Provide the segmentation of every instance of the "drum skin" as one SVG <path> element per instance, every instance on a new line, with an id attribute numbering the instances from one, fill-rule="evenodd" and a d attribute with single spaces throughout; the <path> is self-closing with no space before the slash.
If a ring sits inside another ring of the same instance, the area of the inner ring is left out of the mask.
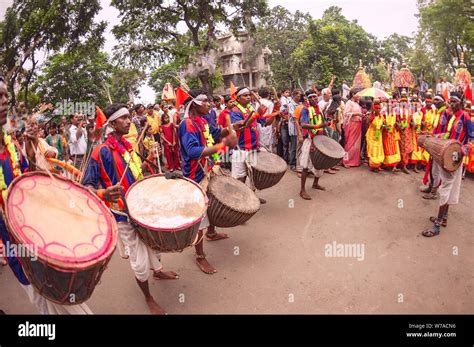
<path id="1" fill-rule="evenodd" d="M 316 149 L 314 152 L 310 152 L 310 157 L 313 165 L 315 169 L 320 170 L 325 170 L 335 166 L 344 158 L 345 152 L 342 146 L 338 142 L 327 136 L 322 135 L 318 135 L 313 138 L 313 143 Z"/>
<path id="2" fill-rule="evenodd" d="M 435 136 L 419 135 L 418 140 L 419 145 L 425 149 L 434 159 L 443 169 L 449 172 L 453 172 L 457 170 L 462 163 L 463 155 L 461 149 L 462 145 L 459 141 L 439 138 Z"/>
<path id="3" fill-rule="evenodd" d="M 166 179 L 164 175 L 160 174 L 146 177 L 134 183 L 127 191 L 126 198 L 131 221 L 136 227 L 140 237 L 150 248 L 164 253 L 171 252 L 180 252 L 189 247 L 193 246 L 197 240 L 200 222 L 205 217 L 208 201 L 205 193 L 197 183 L 187 178 Z"/>
<path id="4" fill-rule="evenodd" d="M 277 184 L 283 177 L 287 169 L 287 165 L 285 161 L 277 155 L 267 152 L 261 151 L 256 153 L 254 156 L 250 156 L 250 163 L 252 179 L 254 185 L 257 189 L 261 190 L 269 188 Z"/>
<path id="5" fill-rule="evenodd" d="M 10 235 L 14 244 L 27 246 L 34 252 L 34 256 L 20 258 L 25 273 L 32 286 L 44 297 L 53 302 L 63 305 L 81 304 L 90 298 L 114 252 L 117 241 L 118 231 L 115 219 L 105 204 L 93 193 L 77 183 L 54 174 L 54 181 L 44 172 L 31 172 L 18 177 L 11 184 L 8 193 L 5 214 Z"/>
<path id="6" fill-rule="evenodd" d="M 234 227 L 242 224 L 249 220 L 260 208 L 260 201 L 253 191 L 246 185 L 240 181 L 229 176 L 217 175 L 210 178 L 207 194 L 209 199 L 208 216 L 211 225 L 218 227 Z"/>

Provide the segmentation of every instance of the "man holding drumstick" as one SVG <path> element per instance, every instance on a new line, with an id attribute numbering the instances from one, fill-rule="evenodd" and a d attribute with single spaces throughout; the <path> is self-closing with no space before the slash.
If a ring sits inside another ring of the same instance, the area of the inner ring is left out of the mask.
<path id="1" fill-rule="evenodd" d="M 160 254 L 149 247 L 140 239 L 135 228 L 128 220 L 127 210 L 124 204 L 124 197 L 127 190 L 135 181 L 143 178 L 143 172 L 147 167 L 146 163 L 142 163 L 130 143 L 124 139 L 124 135 L 128 134 L 131 124 L 131 117 L 127 105 L 115 103 L 103 110 L 107 118 L 107 123 L 113 130 L 108 136 L 105 142 L 93 149 L 82 184 L 90 188 L 110 207 L 118 225 L 120 237 L 125 246 L 126 255 L 128 255 L 138 285 L 145 296 L 146 302 L 152 314 L 163 314 L 167 313 L 155 301 L 150 293 L 148 281 L 151 269 L 155 278 L 160 279 L 176 279 L 180 277 L 173 271 L 164 272 L 160 260 Z M 151 151 L 148 161 L 153 162 L 154 151 Z"/>

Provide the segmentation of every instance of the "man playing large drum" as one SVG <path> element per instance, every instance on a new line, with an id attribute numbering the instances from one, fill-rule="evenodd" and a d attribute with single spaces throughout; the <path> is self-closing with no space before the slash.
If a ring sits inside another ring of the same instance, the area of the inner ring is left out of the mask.
<path id="1" fill-rule="evenodd" d="M 124 244 L 126 253 L 129 257 L 132 268 L 135 274 L 137 283 L 145 296 L 148 307 L 153 314 L 164 314 L 165 312 L 155 301 L 150 293 L 148 281 L 150 274 L 150 270 L 153 270 L 153 277 L 160 279 L 177 279 L 178 275 L 173 271 L 165 272 L 160 262 L 160 254 L 146 245 L 139 237 L 135 228 L 129 221 L 124 204 L 124 194 L 135 181 L 144 177 L 142 171 L 148 166 L 140 161 L 132 146 L 123 136 L 129 133 L 131 118 L 127 105 L 115 103 L 103 110 L 107 118 L 107 125 L 114 129 L 108 136 L 105 142 L 94 149 L 84 175 L 83 185 L 92 188 L 100 198 L 106 202 L 110 207 L 118 224 L 120 238 Z M 125 172 L 124 180 L 120 182 Z M 151 162 L 154 158 L 148 158 Z"/>
<path id="2" fill-rule="evenodd" d="M 300 196 L 306 200 L 311 200 L 311 198 L 305 190 L 306 179 L 310 170 L 314 174 L 315 178 L 312 187 L 315 189 L 324 190 L 326 189 L 319 184 L 319 179 L 323 174 L 323 170 L 318 170 L 314 169 L 310 156 L 310 151 L 314 150 L 312 138 L 317 135 L 322 135 L 322 131 L 327 125 L 324 120 L 318 106 L 318 95 L 313 91 L 307 91 L 306 93 L 309 103 L 308 107 L 303 108 L 300 121 L 303 131 L 304 141 L 302 147 L 299 161 L 303 169 L 301 176 L 301 185 Z"/>
<path id="3" fill-rule="evenodd" d="M 242 124 L 244 125 L 237 135 L 239 139 L 238 146 L 238 150 L 234 150 L 232 154 L 232 177 L 233 177 L 245 183 L 248 174 L 247 169 L 247 157 L 259 150 L 259 134 L 257 130 L 257 123 L 259 123 L 263 126 L 268 126 L 273 123 L 274 118 L 272 117 L 267 119 L 261 118 L 267 110 L 265 106 L 261 105 L 256 112 L 250 104 L 251 98 L 251 94 L 249 89 L 245 87 L 239 87 L 236 92 L 236 102 L 234 107 L 230 113 L 231 120 L 233 124 Z M 262 204 L 266 202 L 264 199 L 260 198 Z"/>
<path id="4" fill-rule="evenodd" d="M 194 90 L 190 92 L 190 97 L 185 100 L 186 109 L 184 118 L 179 127 L 179 135 L 181 146 L 181 155 L 183 163 L 183 175 L 201 185 L 206 191 L 208 182 L 208 173 L 214 163 L 214 155 L 224 153 L 237 144 L 237 139 L 235 135 L 228 136 L 230 131 L 226 128 L 220 129 L 208 123 L 203 117 L 208 113 L 210 106 L 210 102 L 207 96 L 201 90 Z M 218 240 L 228 238 L 226 234 L 216 232 L 214 226 L 210 225 L 207 215 L 201 222 L 199 229 L 199 237 L 200 241 L 195 245 L 197 266 L 205 273 L 212 274 L 218 271 L 207 261 L 203 248 L 203 242 L 202 238 L 203 230 L 207 228 L 206 238 L 210 241 Z M 214 145 L 219 139 L 223 140 L 219 143 Z"/>
<path id="5" fill-rule="evenodd" d="M 33 287 L 30 283 L 26 275 L 19 258 L 9 253 L 8 246 L 12 245 L 12 240 L 6 226 L 4 215 L 7 194 L 7 189 L 15 178 L 19 176 L 27 170 L 31 171 L 35 169 L 35 151 L 34 146 L 37 146 L 38 139 L 34 134 L 34 129 L 28 123 L 25 134 L 27 140 L 25 144 L 27 156 L 31 159 L 29 163 L 14 144 L 10 136 L 8 136 L 3 128 L 7 121 L 8 95 L 6 82 L 0 75 L 0 125 L 1 129 L 0 140 L 0 202 L 1 206 L 0 215 L 0 238 L 6 247 L 8 264 L 22 287 L 26 292 L 32 304 L 35 305 L 41 314 L 92 314 L 92 312 L 85 303 L 78 305 L 61 305 L 50 301 L 40 295 Z"/>
<path id="6" fill-rule="evenodd" d="M 434 224 L 432 228 L 423 231 L 422 235 L 426 237 L 432 237 L 440 234 L 440 226 L 446 227 L 447 223 L 449 206 L 459 203 L 460 190 L 462 179 L 462 164 L 455 172 L 448 172 L 437 162 L 433 160 L 433 168 L 432 168 L 434 180 L 433 185 L 435 187 L 439 186 L 440 201 L 439 205 L 439 209 L 437 217 L 429 217 Z M 456 140 L 463 144 L 462 150 L 465 156 L 469 153 L 471 146 L 468 142 L 474 140 L 474 136 L 472 126 L 470 115 L 463 111 L 462 106 L 462 96 L 460 93 L 452 92 L 449 101 L 452 111 L 452 115 L 447 125 L 446 132 L 443 132 L 436 136 L 446 139 Z"/>

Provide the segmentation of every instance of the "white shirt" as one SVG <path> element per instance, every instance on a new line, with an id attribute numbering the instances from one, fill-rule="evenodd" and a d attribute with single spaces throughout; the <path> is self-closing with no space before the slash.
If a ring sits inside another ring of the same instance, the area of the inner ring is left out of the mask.
<path id="1" fill-rule="evenodd" d="M 332 100 L 331 99 L 328 101 L 324 101 L 324 99 L 320 101 L 319 101 L 318 105 L 322 113 L 323 111 L 324 115 L 327 108 L 330 104 Z"/>
<path id="2" fill-rule="evenodd" d="M 348 99 L 349 93 L 350 93 L 350 89 L 347 84 L 343 84 L 342 88 L 343 92 L 343 97 L 344 99 Z"/>
<path id="3" fill-rule="evenodd" d="M 273 127 L 271 126 L 263 126 L 259 123 L 257 123 L 257 125 L 259 133 L 259 145 L 266 148 L 266 149 L 270 151 L 272 147 L 273 143 Z M 273 112 L 273 108 L 274 106 L 273 102 L 267 99 L 262 98 L 260 101 L 262 105 L 263 105 L 267 108 L 267 112 L 264 114 L 270 114 Z"/>
<path id="4" fill-rule="evenodd" d="M 81 136 L 78 141 L 76 137 L 77 130 L 77 126 L 73 125 L 72 124 L 69 130 L 69 142 L 70 154 L 73 155 L 85 155 L 87 150 L 87 132 L 85 128 L 83 126 Z"/>

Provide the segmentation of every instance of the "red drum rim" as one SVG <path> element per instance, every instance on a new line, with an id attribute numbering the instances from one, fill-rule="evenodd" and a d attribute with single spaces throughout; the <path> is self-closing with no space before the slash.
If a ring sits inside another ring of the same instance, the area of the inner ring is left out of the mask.
<path id="1" fill-rule="evenodd" d="M 181 179 L 190 182 L 200 190 L 204 196 L 205 206 L 203 215 L 199 217 L 195 220 L 173 228 L 172 227 L 162 228 L 153 227 L 145 224 L 139 221 L 129 212 L 129 215 L 133 222 L 141 227 L 145 228 L 149 230 L 161 232 L 173 232 L 181 230 L 189 227 L 201 221 L 205 217 L 208 205 L 208 198 L 206 193 L 200 185 L 194 181 L 190 179 L 183 176 L 175 179 Z M 135 185 L 137 185 L 146 180 L 158 177 L 165 177 L 165 174 L 156 174 L 154 175 L 147 176 L 142 179 L 135 182 L 129 187 L 125 195 L 125 200 L 127 200 L 129 193 Z"/>
<path id="2" fill-rule="evenodd" d="M 114 217 L 107 206 L 96 195 L 86 188 L 78 183 L 65 178 L 56 174 L 52 174 L 56 179 L 71 186 L 69 191 L 79 192 L 88 197 L 87 204 L 95 203 L 101 213 L 97 215 L 103 214 L 106 222 L 105 239 L 102 246 L 96 251 L 84 256 L 65 256 L 47 251 L 46 248 L 54 244 L 60 244 L 55 242 L 49 243 L 41 247 L 31 240 L 30 237 L 21 229 L 28 226 L 27 221 L 22 225 L 19 224 L 15 214 L 15 210 L 24 200 L 24 198 L 18 203 L 14 205 L 11 197 L 17 187 L 19 182 L 37 176 L 49 178 L 49 175 L 43 172 L 28 172 L 16 178 L 11 184 L 8 190 L 5 212 L 6 219 L 9 230 L 14 240 L 18 243 L 22 243 L 28 245 L 37 246 L 37 256 L 39 260 L 43 260 L 49 263 L 54 267 L 60 269 L 86 269 L 108 258 L 114 252 L 116 243 L 118 238 L 118 227 Z M 92 239 L 104 234 L 98 232 Z M 65 231 L 67 228 L 67 224 L 65 224 Z M 82 244 L 78 243 L 75 247 Z M 37 183 L 35 182 L 33 188 Z M 39 234 L 38 231 L 34 231 Z"/>

